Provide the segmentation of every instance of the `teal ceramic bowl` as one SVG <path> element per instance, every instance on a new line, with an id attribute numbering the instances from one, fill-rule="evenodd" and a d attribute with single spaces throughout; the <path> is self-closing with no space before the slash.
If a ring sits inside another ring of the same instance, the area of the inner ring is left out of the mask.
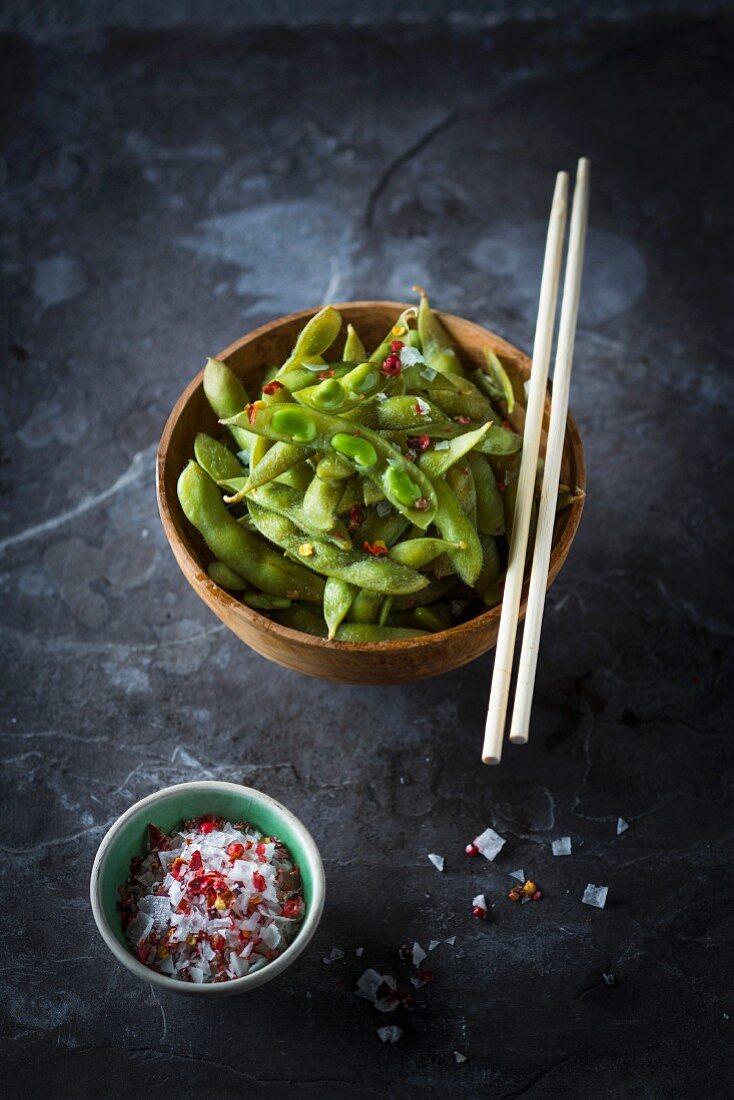
<path id="1" fill-rule="evenodd" d="M 232 783 L 212 781 L 201 781 L 176 785 L 151 794 L 128 809 L 111 827 L 100 844 L 92 869 L 90 888 L 91 905 L 96 923 L 102 937 L 114 956 L 138 978 L 167 990 L 195 996 L 221 996 L 249 991 L 274 979 L 294 961 L 311 940 L 322 914 L 325 895 L 325 881 L 322 861 L 314 840 L 301 822 L 281 804 L 262 792 Z M 185 820 L 210 813 L 221 815 L 232 821 L 247 819 L 266 835 L 276 836 L 286 844 L 300 869 L 307 912 L 298 934 L 282 955 L 255 973 L 223 982 L 196 985 L 159 974 L 145 966 L 132 954 L 122 931 L 120 913 L 117 908 L 118 886 L 126 881 L 131 858 L 146 854 L 146 828 L 152 822 L 167 834 Z"/>

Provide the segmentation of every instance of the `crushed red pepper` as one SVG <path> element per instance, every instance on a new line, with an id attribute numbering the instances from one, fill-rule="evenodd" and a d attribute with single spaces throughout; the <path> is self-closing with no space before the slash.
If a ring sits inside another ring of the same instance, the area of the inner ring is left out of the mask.
<path id="1" fill-rule="evenodd" d="M 275 379 L 263 386 L 263 393 L 271 396 L 278 391 L 285 388 L 284 384 Z"/>

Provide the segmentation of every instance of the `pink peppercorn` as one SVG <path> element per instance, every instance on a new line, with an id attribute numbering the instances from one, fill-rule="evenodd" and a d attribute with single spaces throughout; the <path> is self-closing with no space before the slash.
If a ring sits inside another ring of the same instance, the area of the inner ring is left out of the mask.
<path id="1" fill-rule="evenodd" d="M 468 843 L 465 848 L 465 853 L 470 856 L 474 857 L 480 854 L 479 848 L 473 843 Z"/>
<path id="2" fill-rule="evenodd" d="M 475 918 L 480 919 L 485 919 L 487 915 L 487 910 L 479 906 L 474 906 L 472 910 L 472 914 Z"/>

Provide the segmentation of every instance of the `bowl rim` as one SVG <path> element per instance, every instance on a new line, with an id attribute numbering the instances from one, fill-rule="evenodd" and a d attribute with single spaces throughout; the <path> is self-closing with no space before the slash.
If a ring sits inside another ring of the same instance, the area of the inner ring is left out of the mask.
<path id="1" fill-rule="evenodd" d="M 315 933 L 323 912 L 325 897 L 325 874 L 319 849 L 307 828 L 287 807 L 262 791 L 232 782 L 209 780 L 202 780 L 177 784 L 157 790 L 136 802 L 114 821 L 103 837 L 95 856 L 90 877 L 90 901 L 95 922 L 102 938 L 116 959 L 140 979 L 169 991 L 197 995 L 207 995 L 245 992 L 271 981 L 286 969 L 303 951 Z M 261 804 L 267 804 L 286 819 L 298 834 L 313 873 L 313 896 L 302 925 L 292 942 L 279 957 L 251 975 L 247 974 L 224 982 L 195 984 L 181 982 L 152 970 L 140 962 L 119 942 L 106 917 L 101 899 L 101 883 L 102 869 L 114 842 L 125 823 L 144 808 L 155 805 L 163 796 L 191 790 L 204 791 L 225 791 L 248 797 Z"/>
<path id="2" fill-rule="evenodd" d="M 285 626 L 249 607 L 204 575 L 200 581 L 187 578 L 196 589 L 207 582 L 212 586 L 217 602 L 259 630 L 291 642 L 332 653 L 338 651 L 359 654 L 429 650 L 443 645 L 447 635 L 483 633 L 486 628 L 499 623 L 502 603 L 444 630 L 416 637 L 376 642 L 342 642 L 319 637 Z M 203 367 L 183 390 L 168 417 L 161 436 L 156 456 L 156 491 L 159 513 L 166 537 L 182 569 L 182 557 L 191 569 L 203 572 L 203 568 L 177 530 L 165 484 L 170 441 L 181 414 L 197 389 L 203 385 Z M 215 358 L 225 361 L 244 346 L 252 343 L 281 325 L 310 319 L 322 307 L 316 306 L 286 314 L 266 322 L 227 345 Z M 585 495 L 569 506 L 561 538 L 551 549 L 549 583 L 555 578 L 576 536 L 585 502 Z M 586 464 L 583 443 L 570 408 L 567 413 L 566 432 L 572 439 L 577 484 L 586 488 Z M 436 309 L 438 317 L 471 325 L 489 335 L 509 353 L 531 363 L 531 357 L 487 327 L 467 318 Z M 378 306 L 401 312 L 410 304 L 386 299 L 357 299 L 332 304 L 337 311 Z M 523 581 L 521 607 L 527 597 L 529 575 Z M 563 556 L 561 563 L 554 569 L 559 553 Z"/>

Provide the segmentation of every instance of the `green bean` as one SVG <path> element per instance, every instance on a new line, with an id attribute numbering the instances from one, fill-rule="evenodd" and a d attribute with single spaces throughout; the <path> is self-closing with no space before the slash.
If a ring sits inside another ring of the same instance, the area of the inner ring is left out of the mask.
<path id="1" fill-rule="evenodd" d="M 248 502 L 251 517 L 258 531 L 266 538 L 299 559 L 308 568 L 326 576 L 335 577 L 362 588 L 368 588 L 387 595 L 411 594 L 426 586 L 428 580 L 420 574 L 385 558 L 380 559 L 365 553 L 337 549 L 325 540 L 315 539 L 305 543 L 302 534 L 292 522 L 283 516 L 268 511 L 250 498 Z"/>
<path id="2" fill-rule="evenodd" d="M 434 486 L 438 500 L 435 524 L 443 538 L 450 542 L 464 544 L 463 548 L 447 551 L 448 556 L 456 572 L 466 584 L 472 586 L 480 572 L 482 563 L 482 548 L 475 528 L 465 514 L 458 500 L 447 483 L 436 478 Z"/>
<path id="3" fill-rule="evenodd" d="M 344 488 L 342 481 L 328 480 L 321 479 L 316 473 L 311 480 L 304 494 L 303 501 L 303 513 L 308 519 L 311 526 L 321 532 L 327 532 L 333 529 L 337 521 L 337 510 L 343 494 Z"/>
<path id="4" fill-rule="evenodd" d="M 357 362 L 361 362 L 367 358 L 367 354 L 363 344 L 359 336 L 351 323 L 347 325 L 347 333 L 343 353 L 344 360 L 352 360 Z"/>
<path id="5" fill-rule="evenodd" d="M 237 591 L 247 589 L 247 581 L 233 571 L 221 561 L 214 561 L 207 566 L 207 572 L 211 580 L 221 588 L 232 591 Z"/>
<path id="6" fill-rule="evenodd" d="M 426 636 L 428 632 L 418 629 L 410 629 L 359 623 L 344 623 L 337 629 L 336 640 L 340 642 L 367 643 L 389 642 Z"/>
<path id="7" fill-rule="evenodd" d="M 254 490 L 251 498 L 270 511 L 275 512 L 287 519 L 307 535 L 320 539 L 325 539 L 342 549 L 351 549 L 351 539 L 342 521 L 335 517 L 328 531 L 317 527 L 312 521 L 310 514 L 306 511 L 304 494 L 278 482 L 272 482 Z"/>
<path id="8" fill-rule="evenodd" d="M 420 468 L 433 477 L 439 477 L 443 475 L 460 460 L 481 443 L 491 427 L 489 422 L 478 428 L 461 434 L 446 442 L 440 450 L 432 449 L 422 454 L 419 460 Z"/>
<path id="9" fill-rule="evenodd" d="M 425 290 L 420 287 L 413 288 L 421 293 L 418 315 L 418 329 L 424 360 L 432 368 L 441 373 L 463 374 L 463 370 L 448 334 L 440 320 L 431 308 Z"/>
<path id="10" fill-rule="evenodd" d="M 302 407 L 283 405 L 275 407 L 259 407 L 252 419 L 250 429 L 269 438 L 305 446 L 312 450 L 324 452 L 335 451 L 351 463 L 354 469 L 378 484 L 389 501 L 419 527 L 426 529 L 434 519 L 436 508 L 436 494 L 430 479 L 377 433 L 343 419 Z M 248 423 L 248 413 L 242 413 L 231 423 Z"/>
<path id="11" fill-rule="evenodd" d="M 291 354 L 283 365 L 278 373 L 279 378 L 305 361 L 309 361 L 317 356 L 321 356 L 329 348 L 336 338 L 341 328 L 341 315 L 331 306 L 326 306 L 309 320 L 299 334 Z"/>
<path id="12" fill-rule="evenodd" d="M 248 591 L 243 594 L 243 602 L 249 607 L 255 610 L 264 610 L 269 611 L 285 609 L 291 607 L 291 600 L 287 598 L 283 597 L 269 595 L 256 591 Z"/>
<path id="13" fill-rule="evenodd" d="M 240 477 L 243 471 L 239 461 L 223 444 L 204 433 L 197 433 L 194 444 L 194 451 L 197 462 L 214 481 Z"/>
<path id="14" fill-rule="evenodd" d="M 505 530 L 505 521 L 502 495 L 499 491 L 491 465 L 485 456 L 471 451 L 467 456 L 467 461 L 473 476 L 477 501 L 477 529 L 482 534 L 496 536 L 503 534 Z"/>
<path id="15" fill-rule="evenodd" d="M 416 538 L 401 542 L 393 546 L 389 554 L 391 559 L 416 570 L 422 569 L 443 553 L 450 550 L 460 550 L 466 548 L 464 543 L 447 541 L 443 539 L 433 538 Z"/>
<path id="16" fill-rule="evenodd" d="M 177 487 L 178 497 L 186 517 L 202 535 L 212 553 L 232 571 L 268 594 L 303 599 L 320 603 L 323 595 L 323 581 L 298 564 L 289 562 L 254 534 L 246 530 L 229 514 L 213 481 L 196 462 L 190 461 L 179 476 Z"/>
<path id="17" fill-rule="evenodd" d="M 246 391 L 235 372 L 221 361 L 208 357 L 203 376 L 203 387 L 205 395 L 216 416 L 220 419 L 232 417 L 242 410 L 250 402 Z M 230 426 L 229 430 L 239 449 L 248 453 L 251 439 L 250 434 L 241 427 Z"/>
<path id="18" fill-rule="evenodd" d="M 353 603 L 358 591 L 354 586 L 336 578 L 331 577 L 326 580 L 324 592 L 324 618 L 328 628 L 328 638 L 333 639 L 337 630 Z"/>

